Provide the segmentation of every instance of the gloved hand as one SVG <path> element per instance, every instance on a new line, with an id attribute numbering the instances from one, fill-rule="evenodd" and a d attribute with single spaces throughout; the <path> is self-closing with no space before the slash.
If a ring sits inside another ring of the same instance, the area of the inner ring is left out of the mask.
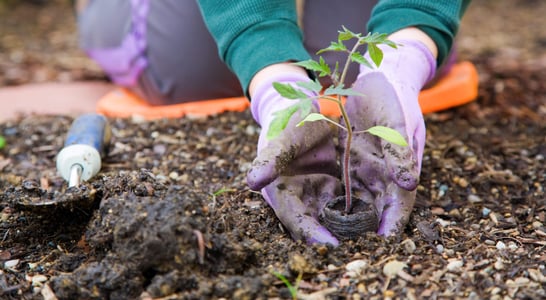
<path id="1" fill-rule="evenodd" d="M 362 66 L 353 88 L 365 96 L 353 96 L 348 98 L 345 106 L 355 131 L 363 130 L 376 125 L 387 126 L 400 132 L 408 142 L 409 147 L 402 147 L 366 133 L 353 135 L 351 163 L 349 167 L 352 178 L 352 187 L 355 196 L 364 199 L 373 199 L 380 221 L 378 233 L 382 235 L 389 235 L 401 231 L 409 219 L 416 197 L 416 188 L 419 180 L 426 133 L 424 120 L 418 101 L 420 89 L 434 76 L 436 65 L 435 59 L 427 47 L 419 42 L 408 40 L 393 40 L 401 46 L 396 49 L 383 45 L 378 46 L 384 51 L 384 58 L 379 68 L 373 69 Z M 340 135 L 340 145 L 345 146 L 346 134 L 342 131 Z"/>
<path id="2" fill-rule="evenodd" d="M 318 214 L 327 201 L 335 197 L 340 191 L 340 186 L 338 178 L 339 169 L 336 163 L 336 154 L 332 137 L 335 131 L 325 122 L 308 122 L 300 127 L 295 127 L 302 119 L 298 111 L 294 114 L 285 128 L 279 136 L 268 141 L 266 135 L 274 113 L 295 104 L 297 100 L 291 100 L 281 97 L 272 85 L 273 82 L 288 83 L 292 84 L 299 81 L 311 81 L 307 76 L 298 74 L 286 73 L 280 74 L 261 83 L 256 89 L 251 101 L 251 111 L 255 120 L 262 126 L 257 149 L 257 157 L 247 175 L 247 180 L 250 188 L 254 190 L 261 190 L 263 196 L 267 202 L 274 210 L 278 218 L 289 231 L 294 239 L 302 239 L 310 243 L 329 243 L 333 245 L 338 245 L 338 240 L 325 228 L 318 221 Z M 319 106 L 315 105 L 314 112 L 318 111 Z"/>

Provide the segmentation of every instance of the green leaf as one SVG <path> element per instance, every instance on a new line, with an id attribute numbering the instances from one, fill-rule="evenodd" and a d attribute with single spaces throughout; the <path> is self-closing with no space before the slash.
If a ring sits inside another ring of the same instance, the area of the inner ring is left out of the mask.
<path id="1" fill-rule="evenodd" d="M 371 134 L 379 137 L 391 143 L 401 146 L 408 146 L 407 142 L 403 136 L 397 131 L 391 128 L 383 126 L 374 126 L 369 128 L 365 131 Z"/>
<path id="2" fill-rule="evenodd" d="M 298 99 L 307 98 L 307 95 L 300 90 L 295 88 L 291 85 L 289 84 L 285 84 L 277 82 L 273 82 L 273 86 L 276 91 L 283 97 L 289 99 Z"/>
<path id="3" fill-rule="evenodd" d="M 369 34 L 361 39 L 361 43 L 375 44 L 379 44 L 384 43 L 387 39 L 387 34 L 383 33 L 367 33 Z"/>
<path id="4" fill-rule="evenodd" d="M 328 65 L 327 65 L 322 57 L 320 57 L 319 62 L 312 60 L 303 61 L 295 63 L 293 64 L 303 67 L 308 70 L 312 71 L 319 72 L 321 77 L 326 76 L 330 74 L 330 69 Z"/>
<path id="5" fill-rule="evenodd" d="M 358 92 L 351 88 L 343 88 L 343 85 L 341 85 L 336 87 L 332 86 L 331 86 L 324 91 L 324 95 L 329 96 L 327 95 L 332 95 L 351 96 L 363 96 L 365 95 L 359 92 Z"/>
<path id="6" fill-rule="evenodd" d="M 319 93 L 322 89 L 323 88 L 320 82 L 316 79 L 315 81 L 307 82 L 297 82 L 296 85 L 306 89 L 314 92 Z"/>
<path id="7" fill-rule="evenodd" d="M 343 31 L 339 31 L 338 34 L 338 40 L 349 40 L 353 38 L 357 38 L 357 39 L 361 37 L 361 33 L 355 33 L 351 31 L 344 26 L 342 26 Z"/>
<path id="8" fill-rule="evenodd" d="M 6 144 L 6 141 L 4 137 L 2 136 L 0 136 L 0 149 L 4 148 Z"/>
<path id="9" fill-rule="evenodd" d="M 324 52 L 330 51 L 337 52 L 344 52 L 348 51 L 345 45 L 340 41 L 338 42 L 331 42 L 330 46 L 329 46 L 326 48 L 321 49 L 315 54 L 320 54 Z"/>
<path id="10" fill-rule="evenodd" d="M 382 43 L 385 44 L 391 47 L 391 48 L 398 49 L 398 44 L 397 44 L 394 42 L 390 40 L 386 40 Z"/>
<path id="11" fill-rule="evenodd" d="M 362 64 L 369 68 L 373 69 L 372 65 L 369 62 L 362 54 L 358 52 L 355 52 L 350 55 L 351 61 L 356 62 L 360 64 Z"/>
<path id="12" fill-rule="evenodd" d="M 319 113 L 313 113 L 309 114 L 301 121 L 295 126 L 299 127 L 301 126 L 306 122 L 312 122 L 322 120 L 327 120 L 327 117 Z"/>
<path id="13" fill-rule="evenodd" d="M 299 105 L 295 104 L 284 109 L 276 112 L 272 121 L 271 121 L 269 129 L 266 136 L 267 140 L 275 139 L 286 127 L 290 119 L 295 112 L 299 109 Z"/>
<path id="14" fill-rule="evenodd" d="M 372 44 L 368 44 L 368 52 L 370 56 L 370 57 L 377 67 L 379 67 L 382 61 L 383 57 L 383 53 L 381 49 L 376 46 L 376 44 L 370 43 Z"/>

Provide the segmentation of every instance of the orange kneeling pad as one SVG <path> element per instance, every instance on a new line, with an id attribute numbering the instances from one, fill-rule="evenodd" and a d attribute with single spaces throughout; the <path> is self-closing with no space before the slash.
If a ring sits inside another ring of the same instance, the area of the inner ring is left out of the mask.
<path id="1" fill-rule="evenodd" d="M 203 116 L 212 115 L 228 111 L 243 111 L 249 107 L 249 100 L 245 97 L 238 97 L 197 101 L 177 104 L 158 106 L 150 105 L 144 100 L 123 88 L 119 88 L 103 96 L 97 103 L 97 112 L 110 117 L 129 117 L 137 115 L 147 119 L 170 118 L 178 118 L 186 115 Z M 476 99 L 478 92 L 478 75 L 475 66 L 470 62 L 462 62 L 454 65 L 450 71 L 434 85 L 428 89 L 422 90 L 419 96 L 419 103 L 424 114 L 439 111 L 467 103 Z M 339 116 L 339 110 L 336 104 L 325 100 L 320 100 L 321 113 L 331 116 Z"/>

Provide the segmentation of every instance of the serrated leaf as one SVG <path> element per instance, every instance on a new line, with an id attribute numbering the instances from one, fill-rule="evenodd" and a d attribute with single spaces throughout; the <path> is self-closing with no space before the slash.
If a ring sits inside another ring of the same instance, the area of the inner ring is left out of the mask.
<path id="1" fill-rule="evenodd" d="M 315 54 L 320 54 L 324 52 L 330 51 L 335 52 L 343 52 L 347 51 L 347 49 L 345 45 L 340 41 L 338 42 L 331 42 L 330 46 L 329 46 L 326 48 L 321 49 Z"/>
<path id="2" fill-rule="evenodd" d="M 365 131 L 371 134 L 379 137 L 391 143 L 401 146 L 408 146 L 407 142 L 403 136 L 397 131 L 391 128 L 383 126 L 374 126 L 369 128 Z"/>
<path id="3" fill-rule="evenodd" d="M 387 41 L 387 34 L 383 33 L 368 33 L 368 35 L 363 38 L 362 37 L 362 42 L 370 44 L 374 44 L 383 43 L 386 39 Z"/>
<path id="4" fill-rule="evenodd" d="M 286 127 L 290 119 L 295 112 L 299 109 L 299 105 L 295 104 L 284 109 L 276 112 L 273 119 L 270 124 L 266 137 L 267 140 L 275 139 Z"/>
<path id="5" fill-rule="evenodd" d="M 274 89 L 283 97 L 289 99 L 298 99 L 307 98 L 307 95 L 300 90 L 295 88 L 291 85 L 289 84 L 285 84 L 277 82 L 274 82 L 273 85 Z"/>
<path id="6" fill-rule="evenodd" d="M 315 81 L 303 82 L 297 82 L 296 85 L 306 89 L 314 92 L 319 93 L 322 89 L 323 88 L 321 84 L 318 80 L 313 80 Z"/>
<path id="7" fill-rule="evenodd" d="M 342 25 L 342 27 L 343 31 L 339 31 L 338 40 L 340 35 L 343 35 L 343 39 L 344 38 L 348 40 L 352 38 L 359 38 L 361 37 L 361 33 L 357 33 L 353 32 Z"/>
<path id="8" fill-rule="evenodd" d="M 350 55 L 351 61 L 356 62 L 360 64 L 362 64 L 369 68 L 373 68 L 371 64 L 369 62 L 362 54 L 358 52 L 355 52 Z"/>
<path id="9" fill-rule="evenodd" d="M 370 57 L 376 66 L 379 67 L 383 59 L 383 53 L 381 49 L 376 46 L 376 44 L 370 43 L 372 44 L 368 44 L 368 52 L 370 56 Z"/>
<path id="10" fill-rule="evenodd" d="M 385 40 L 383 43 L 391 47 L 391 48 L 398 49 L 398 44 L 397 44 L 394 42 L 390 40 Z"/>
<path id="11" fill-rule="evenodd" d="M 329 96 L 327 95 L 332 95 L 351 96 L 363 96 L 365 95 L 351 88 L 345 88 L 344 89 L 342 85 L 337 87 L 331 86 L 324 91 L 324 95 Z"/>
<path id="12" fill-rule="evenodd" d="M 327 120 L 327 117 L 319 113 L 313 113 L 309 114 L 301 121 L 295 126 L 299 127 L 301 126 L 306 122 L 312 122 L 322 120 Z"/>

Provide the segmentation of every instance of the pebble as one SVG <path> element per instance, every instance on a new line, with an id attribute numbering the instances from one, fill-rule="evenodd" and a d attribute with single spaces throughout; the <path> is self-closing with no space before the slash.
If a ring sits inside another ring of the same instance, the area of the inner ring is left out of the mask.
<path id="1" fill-rule="evenodd" d="M 48 280 L 47 276 L 39 274 L 39 275 L 32 276 L 31 281 L 33 286 L 40 286 L 45 282 Z"/>
<path id="2" fill-rule="evenodd" d="M 444 246 L 440 244 L 439 243 L 436 247 L 436 251 L 438 254 L 442 254 L 444 250 Z"/>
<path id="3" fill-rule="evenodd" d="M 460 271 L 464 263 L 460 260 L 453 260 L 449 262 L 447 266 L 448 271 L 455 272 L 456 272 Z"/>
<path id="4" fill-rule="evenodd" d="M 482 200 L 479 196 L 472 194 L 470 194 L 467 199 L 470 203 L 477 203 L 482 202 Z"/>
<path id="5" fill-rule="evenodd" d="M 440 218 L 437 218 L 435 221 L 443 227 L 446 227 L 450 225 L 451 224 L 450 222 Z"/>
<path id="6" fill-rule="evenodd" d="M 468 186 L 469 184 L 467 180 L 463 178 L 460 178 L 457 183 L 458 183 L 459 186 L 463 188 L 469 187 Z"/>
<path id="7" fill-rule="evenodd" d="M 406 239 L 406 240 L 401 243 L 405 246 L 404 247 L 405 251 L 409 254 L 413 254 L 416 249 L 416 246 L 413 240 L 409 239 Z"/>
<path id="8" fill-rule="evenodd" d="M 506 249 L 506 244 L 504 242 L 500 241 L 499 240 L 496 244 L 496 248 L 499 250 L 503 250 Z"/>
<path id="9" fill-rule="evenodd" d="M 543 226 L 543 224 L 541 222 L 537 221 L 533 221 L 532 223 L 532 227 L 536 229 L 537 229 Z"/>
<path id="10" fill-rule="evenodd" d="M 496 270 L 500 270 L 504 269 L 504 264 L 501 259 L 496 259 L 498 260 L 494 263 L 494 267 Z"/>
<path id="11" fill-rule="evenodd" d="M 482 217 L 488 217 L 489 213 L 490 215 L 491 210 L 486 207 L 483 207 L 482 210 Z"/>
<path id="12" fill-rule="evenodd" d="M 514 242 L 509 242 L 508 247 L 511 251 L 514 251 L 518 249 L 519 248 L 517 244 Z"/>
<path id="13" fill-rule="evenodd" d="M 441 184 L 439 188 L 438 197 L 440 198 L 444 196 L 448 190 L 450 188 L 447 185 L 443 184 Z"/>
<path id="14" fill-rule="evenodd" d="M 18 265 L 20 260 L 18 259 L 12 259 L 14 260 L 9 260 L 4 262 L 4 268 L 9 269 L 11 269 L 17 266 Z"/>
<path id="15" fill-rule="evenodd" d="M 403 262 L 395 260 L 392 260 L 384 265 L 383 269 L 383 273 L 385 276 L 392 277 L 398 274 L 403 268 L 407 267 L 407 264 Z"/>
<path id="16" fill-rule="evenodd" d="M 355 260 L 348 263 L 344 268 L 348 271 L 348 275 L 351 277 L 355 277 L 361 274 L 364 269 L 368 266 L 368 262 L 366 260 L 358 259 L 360 260 Z M 350 276 L 352 275 L 357 275 L 355 276 Z"/>

